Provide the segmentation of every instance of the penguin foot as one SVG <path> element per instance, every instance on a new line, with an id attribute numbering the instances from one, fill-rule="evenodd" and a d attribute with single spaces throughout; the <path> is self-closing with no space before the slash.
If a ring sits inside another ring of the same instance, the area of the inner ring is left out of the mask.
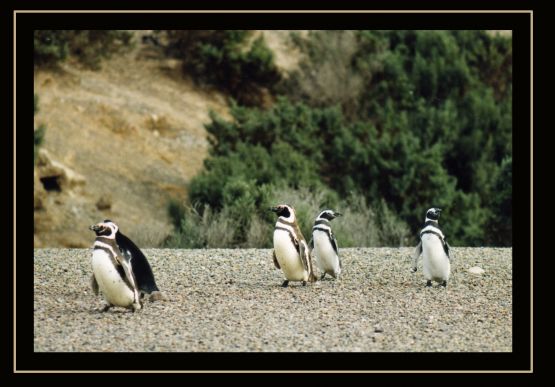
<path id="1" fill-rule="evenodd" d="M 103 313 L 108 311 L 113 305 L 109 304 L 106 304 L 100 308 L 96 309 L 94 309 L 98 312 Z"/>
<path id="2" fill-rule="evenodd" d="M 285 280 L 282 284 L 281 287 L 286 288 L 284 287 L 288 287 L 289 280 Z"/>
<path id="3" fill-rule="evenodd" d="M 446 287 L 447 286 L 447 282 L 445 279 L 441 284 L 441 286 Z"/>
<path id="4" fill-rule="evenodd" d="M 306 281 L 302 281 L 302 286 L 306 286 L 307 282 Z"/>
<path id="5" fill-rule="evenodd" d="M 133 303 L 131 307 L 133 312 L 137 312 L 136 311 L 141 309 L 142 307 L 141 303 L 137 302 L 135 303 Z"/>
<path id="6" fill-rule="evenodd" d="M 426 284 L 426 287 L 431 287 L 432 285 L 432 281 L 430 280 L 428 280 Z"/>

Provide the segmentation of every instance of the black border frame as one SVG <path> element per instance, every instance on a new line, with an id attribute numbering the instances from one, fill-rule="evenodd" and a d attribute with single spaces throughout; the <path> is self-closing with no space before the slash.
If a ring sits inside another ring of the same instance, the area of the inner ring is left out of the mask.
<path id="1" fill-rule="evenodd" d="M 361 354 L 341 353 L 278 354 L 248 353 L 237 354 L 223 353 L 125 353 L 121 354 L 75 353 L 33 353 L 33 323 L 32 261 L 28 259 L 27 249 L 31 249 L 28 226 L 22 219 L 30 219 L 25 209 L 29 193 L 20 187 L 28 186 L 30 173 L 19 172 L 16 184 L 24 195 L 20 195 L 17 206 L 20 214 L 17 230 L 17 246 L 21 256 L 17 263 L 17 371 L 34 370 L 40 371 L 99 370 L 280 370 L 273 366 L 281 356 L 293 356 L 301 371 L 311 370 L 394 371 L 404 370 L 449 371 L 529 371 L 531 367 L 530 338 L 530 264 L 530 237 L 520 240 L 513 248 L 514 297 L 513 322 L 513 353 L 365 353 Z M 530 99 L 530 29 L 531 15 L 527 13 L 475 13 L 467 11 L 462 13 L 302 13 L 280 14 L 279 18 L 271 13 L 208 14 L 188 13 L 73 13 L 18 13 L 15 17 L 17 24 L 17 76 L 15 83 L 17 90 L 17 122 L 24 126 L 33 126 L 30 99 L 32 60 L 32 29 L 107 29 L 124 26 L 129 29 L 154 28 L 197 28 L 241 28 L 254 29 L 271 27 L 282 29 L 357 29 L 370 26 L 376 29 L 398 26 L 415 29 L 513 29 L 514 70 L 513 87 L 513 129 L 513 135 L 514 181 L 524 184 L 513 184 L 515 201 L 523 204 L 513 209 L 515 234 L 520 230 L 529 237 L 529 212 L 530 192 L 527 184 L 530 180 Z M 32 166 L 23 147 L 17 152 L 19 171 L 29 171 Z M 24 142 L 21 128 L 16 135 L 19 148 Z M 428 364 L 435 364 L 435 369 L 425 369 Z M 67 9 L 76 7 L 68 5 Z"/>

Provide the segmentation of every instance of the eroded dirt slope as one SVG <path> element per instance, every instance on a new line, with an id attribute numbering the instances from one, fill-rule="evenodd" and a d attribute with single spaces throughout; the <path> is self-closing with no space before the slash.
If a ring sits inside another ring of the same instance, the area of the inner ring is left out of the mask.
<path id="1" fill-rule="evenodd" d="M 50 246 L 87 247 L 93 238 L 87 228 L 89 224 L 107 218 L 117 221 L 124 232 L 134 236 L 141 244 L 156 245 L 171 229 L 166 207 L 170 197 L 184 198 L 189 180 L 200 170 L 208 148 L 204 126 L 209 120 L 208 114 L 211 109 L 225 116 L 227 112 L 225 97 L 217 92 L 197 89 L 191 80 L 182 76 L 179 61 L 165 59 L 158 48 L 142 44 L 139 39 L 134 49 L 104 62 L 100 71 L 88 70 L 71 61 L 64 62 L 58 70 L 42 70 L 34 72 L 35 92 L 39 97 L 39 112 L 35 117 L 35 126 L 42 122 L 47 128 L 43 147 L 51 158 L 84 177 L 84 183 L 72 188 L 62 187 L 61 191 L 50 191 L 44 197 L 42 209 L 35 210 L 35 247 Z M 101 197 L 104 202 L 96 206 Z M 41 190 L 40 182 L 36 189 Z"/>

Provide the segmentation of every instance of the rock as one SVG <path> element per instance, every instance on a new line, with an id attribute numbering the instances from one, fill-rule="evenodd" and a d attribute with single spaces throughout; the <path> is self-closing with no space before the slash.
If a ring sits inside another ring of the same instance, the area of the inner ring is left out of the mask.
<path id="1" fill-rule="evenodd" d="M 485 273 L 485 270 L 477 266 L 476 266 L 469 268 L 467 271 L 471 274 L 480 276 L 481 275 Z"/>
<path id="2" fill-rule="evenodd" d="M 37 166 L 37 170 L 39 178 L 46 191 L 60 191 L 73 188 L 79 186 L 84 185 L 86 182 L 85 178 L 81 175 L 65 165 L 53 159 L 47 150 L 42 147 L 39 151 Z"/>
<path id="3" fill-rule="evenodd" d="M 103 195 L 103 196 L 99 198 L 100 199 L 96 202 L 96 206 L 98 210 L 108 210 L 111 208 L 112 204 L 111 196 L 109 195 Z"/>
<path id="4" fill-rule="evenodd" d="M 35 167 L 34 176 L 34 209 L 36 210 L 40 210 L 45 208 L 44 203 L 47 194 L 39 178 L 36 168 Z"/>

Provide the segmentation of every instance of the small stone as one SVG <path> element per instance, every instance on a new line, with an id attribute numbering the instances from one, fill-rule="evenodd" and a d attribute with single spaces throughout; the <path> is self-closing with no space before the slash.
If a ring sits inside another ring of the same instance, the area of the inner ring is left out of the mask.
<path id="1" fill-rule="evenodd" d="M 381 325 L 377 324 L 375 325 L 374 326 L 374 332 L 379 333 L 383 332 L 383 327 L 382 329 Z"/>
<path id="2" fill-rule="evenodd" d="M 468 272 L 471 274 L 480 276 L 481 275 L 485 273 L 485 270 L 477 266 L 475 266 L 470 268 L 469 267 Z"/>

